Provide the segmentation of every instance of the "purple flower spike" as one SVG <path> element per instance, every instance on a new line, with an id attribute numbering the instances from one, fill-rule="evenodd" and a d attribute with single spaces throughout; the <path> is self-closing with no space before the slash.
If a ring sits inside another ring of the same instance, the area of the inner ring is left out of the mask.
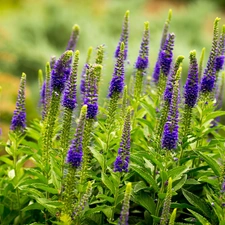
<path id="1" fill-rule="evenodd" d="M 98 111 L 98 105 L 97 101 L 98 101 L 97 81 L 96 72 L 100 69 L 98 68 L 102 68 L 101 65 L 95 65 L 87 64 L 86 69 L 86 76 L 87 76 L 85 84 L 84 100 L 84 104 L 88 105 L 87 106 L 87 119 L 95 119 L 97 115 Z"/>
<path id="2" fill-rule="evenodd" d="M 138 59 L 137 57 L 136 66 L 135 64 L 136 69 L 143 70 L 147 68 L 149 63 L 148 59 L 149 55 L 149 22 L 145 22 L 145 26 L 144 33 L 141 44 Z"/>
<path id="3" fill-rule="evenodd" d="M 215 75 L 211 76 L 203 76 L 201 83 L 201 92 L 203 93 L 208 92 L 212 92 L 215 84 L 216 78 L 215 74 L 216 72 L 215 67 L 213 71 L 213 74 Z"/>
<path id="4" fill-rule="evenodd" d="M 76 97 L 76 92 L 77 74 L 78 67 L 79 55 L 79 51 L 76 51 L 75 54 L 73 66 L 73 69 L 71 73 L 67 83 L 66 86 L 63 97 L 63 106 L 72 110 L 76 107 L 76 102 L 77 104 Z"/>
<path id="5" fill-rule="evenodd" d="M 178 125 L 172 126 L 171 121 L 170 121 L 166 122 L 166 123 L 164 127 L 164 131 L 162 143 L 162 148 L 164 148 L 170 150 L 175 149 L 177 145 L 178 137 Z"/>
<path id="6" fill-rule="evenodd" d="M 210 52 L 209 58 L 207 64 L 207 66 L 204 72 L 204 74 L 201 81 L 201 86 L 200 91 L 203 93 L 208 93 L 212 92 L 215 86 L 216 76 L 216 60 L 218 52 L 218 43 L 219 29 L 218 29 L 220 18 L 216 18 L 214 22 L 214 28 L 213 26 L 214 31 L 213 35 L 212 48 Z"/>
<path id="7" fill-rule="evenodd" d="M 109 92 L 108 96 L 111 98 L 115 93 L 119 93 L 118 94 L 122 93 L 124 86 L 124 43 L 122 42 L 121 44 L 119 56 L 118 56 L 113 75 L 113 77 L 110 84 Z"/>
<path id="8" fill-rule="evenodd" d="M 19 89 L 18 94 L 16 105 L 16 108 L 13 114 L 13 115 L 10 128 L 13 131 L 19 131 L 23 132 L 26 126 L 26 120 L 25 103 L 25 89 L 26 79 L 26 75 L 27 74 L 23 73 L 21 78 L 20 85 Z"/>
<path id="9" fill-rule="evenodd" d="M 218 56 L 215 61 L 215 68 L 217 72 L 218 72 L 223 69 L 225 58 L 225 56 L 223 55 L 219 56 Z"/>
<path id="10" fill-rule="evenodd" d="M 160 58 L 159 56 L 156 62 L 152 77 L 153 77 L 154 82 L 156 82 L 157 83 L 159 79 L 160 73 Z M 159 55 L 160 57 L 160 52 Z"/>
<path id="11" fill-rule="evenodd" d="M 77 41 L 79 37 L 79 33 L 80 29 L 78 25 L 74 25 L 72 29 L 72 31 L 69 42 L 68 43 L 66 50 L 70 50 L 74 51 L 75 47 L 76 47 Z"/>
<path id="12" fill-rule="evenodd" d="M 165 42 L 163 49 L 160 53 L 160 66 L 162 70 L 162 73 L 167 77 L 170 71 L 171 65 L 173 58 L 173 52 L 174 41 L 175 35 L 172 33 L 168 35 L 168 37 Z"/>
<path id="13" fill-rule="evenodd" d="M 84 129 L 85 122 L 87 110 L 87 106 L 85 105 L 84 105 L 81 110 L 79 122 L 77 127 L 75 137 L 72 142 L 67 154 L 67 163 L 68 163 L 73 167 L 77 168 L 81 165 L 83 153 L 82 150 L 82 145 Z"/>
<path id="14" fill-rule="evenodd" d="M 119 150 L 118 151 L 118 155 L 114 163 L 114 171 L 117 172 L 128 172 L 129 161 L 130 157 L 130 128 L 131 130 L 130 123 L 130 110 L 129 108 L 125 119 L 123 131 L 122 137 Z"/>
<path id="15" fill-rule="evenodd" d="M 59 93 L 62 93 L 63 90 L 67 79 L 70 73 L 70 68 L 68 64 L 71 60 L 71 59 L 73 52 L 70 50 L 63 53 L 63 54 L 56 62 L 51 72 L 51 84 L 53 91 L 55 91 Z"/>
<path id="16" fill-rule="evenodd" d="M 129 28 L 129 11 L 126 11 L 124 18 L 123 30 L 122 31 L 121 35 L 120 40 L 116 49 L 115 53 L 115 57 L 117 58 L 119 57 L 121 44 L 123 42 L 125 47 L 124 50 L 124 60 L 128 59 L 127 58 L 128 50 L 128 38 L 129 32 L 128 34 Z"/>
<path id="17" fill-rule="evenodd" d="M 181 72 L 181 68 L 179 68 L 176 75 L 175 82 L 173 86 L 173 89 L 171 102 L 169 112 L 167 119 L 167 121 L 164 126 L 164 131 L 162 139 L 162 144 L 161 142 L 162 148 L 169 150 L 171 150 L 176 148 L 178 139 L 178 109 L 179 89 L 179 81 Z"/>
<path id="18" fill-rule="evenodd" d="M 190 54 L 190 65 L 188 73 L 188 77 L 186 83 L 184 87 L 184 92 L 185 104 L 192 108 L 193 108 L 196 103 L 198 95 L 198 66 L 196 56 L 196 51 L 191 51 Z"/>

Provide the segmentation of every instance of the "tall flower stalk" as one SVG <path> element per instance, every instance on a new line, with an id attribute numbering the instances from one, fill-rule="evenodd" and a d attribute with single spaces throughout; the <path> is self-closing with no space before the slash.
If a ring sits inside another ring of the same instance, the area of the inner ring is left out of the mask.
<path id="1" fill-rule="evenodd" d="M 68 171 L 65 178 L 64 185 L 64 189 L 62 194 L 63 196 L 63 200 L 64 206 L 62 212 L 63 217 L 61 218 L 67 218 L 71 219 L 75 205 L 75 201 L 76 199 L 75 195 L 76 185 L 76 172 L 78 168 L 80 168 L 82 160 L 83 152 L 83 148 L 84 128 L 86 120 L 87 106 L 88 105 L 84 105 L 81 109 L 79 121 L 76 130 L 74 139 L 73 139 L 68 151 L 67 155 L 66 164 L 68 168 Z"/>
<path id="2" fill-rule="evenodd" d="M 212 47 L 210 53 L 206 68 L 204 72 L 204 74 L 201 81 L 200 92 L 203 97 L 207 100 L 208 96 L 209 97 L 213 90 L 215 86 L 216 76 L 216 70 L 215 65 L 218 49 L 219 28 L 219 24 L 220 18 L 217 17 L 214 22 L 213 33 Z"/>
<path id="3" fill-rule="evenodd" d="M 26 74 L 24 73 L 22 73 L 21 82 L 20 80 L 20 85 L 17 98 L 16 104 L 16 108 L 14 111 L 13 116 L 11 122 L 10 130 L 14 131 L 15 132 L 24 132 L 24 131 L 26 127 L 26 119 L 25 102 L 25 92 L 26 78 Z"/>
<path id="4" fill-rule="evenodd" d="M 110 99 L 108 112 L 107 125 L 110 128 L 115 118 L 116 112 L 118 105 L 118 101 L 122 92 L 123 92 L 124 84 L 124 60 L 124 44 L 122 41 L 120 48 L 119 57 L 118 55 L 117 61 L 115 65 L 113 76 L 111 81 L 109 89 L 109 93 L 108 95 Z"/>
<path id="5" fill-rule="evenodd" d="M 171 102 L 167 119 L 167 121 L 164 126 L 164 129 L 162 138 L 162 142 L 161 144 L 162 148 L 169 150 L 175 149 L 177 147 L 178 137 L 178 116 L 179 118 L 178 111 L 178 107 L 179 87 L 179 82 L 182 68 L 180 67 L 177 72 L 175 79 L 175 81 L 173 86 L 173 90 L 171 98 Z"/>
<path id="6" fill-rule="evenodd" d="M 160 52 L 160 74 L 158 83 L 157 88 L 158 100 L 160 100 L 163 93 L 165 89 L 169 73 L 170 73 L 170 71 L 173 59 L 173 49 L 175 36 L 172 32 L 171 34 L 168 34 L 168 36 L 164 44 L 164 46 L 162 50 Z"/>
<path id="7" fill-rule="evenodd" d="M 72 56 L 72 51 L 69 50 L 64 53 L 55 64 L 54 68 L 51 73 L 51 80 L 52 96 L 48 112 L 45 121 L 44 119 L 44 124 L 42 132 L 43 133 L 42 144 L 42 161 L 44 165 L 45 165 L 47 169 L 46 172 L 48 171 L 49 165 L 49 153 L 52 147 L 52 140 L 54 132 L 55 125 L 59 109 L 61 97 L 62 92 L 63 92 L 68 73 L 68 60 L 69 62 Z"/>
<path id="8" fill-rule="evenodd" d="M 145 22 L 144 25 L 144 32 L 142 40 L 138 57 L 136 61 L 135 66 L 136 72 L 135 77 L 134 96 L 137 100 L 137 102 L 142 91 L 143 79 L 147 72 L 147 69 L 149 65 L 149 22 Z"/>
<path id="9" fill-rule="evenodd" d="M 130 181 L 128 184 L 127 182 L 124 198 L 122 208 L 120 215 L 119 222 L 118 220 L 118 225 L 128 225 L 129 213 L 130 201 L 132 190 L 132 184 Z"/>
<path id="10" fill-rule="evenodd" d="M 187 137 L 185 136 L 189 133 L 192 115 L 192 110 L 195 105 L 197 101 L 198 93 L 198 66 L 196 56 L 196 52 L 195 50 L 190 52 L 190 57 L 189 55 L 190 60 L 190 64 L 189 68 L 188 75 L 186 83 L 184 87 L 184 98 L 185 100 L 184 105 L 183 124 L 184 125 L 183 130 L 183 137 Z"/>
<path id="11" fill-rule="evenodd" d="M 124 124 L 121 141 L 120 143 L 120 147 L 118 151 L 118 154 L 114 163 L 114 171 L 117 172 L 128 172 L 128 169 L 130 157 L 130 134 L 131 130 L 130 117 L 130 107 L 127 112 L 127 114 L 125 118 Z"/>
<path id="12" fill-rule="evenodd" d="M 97 86 L 98 88 L 97 81 L 97 74 L 102 67 L 101 65 L 96 65 L 88 64 L 87 66 L 86 73 L 87 79 L 85 85 L 85 89 L 84 104 L 87 105 L 87 110 L 86 121 L 84 129 L 83 148 L 83 159 L 81 167 L 80 183 L 83 184 L 87 178 L 89 162 L 90 161 L 91 153 L 89 147 L 91 136 L 91 134 L 93 127 L 94 122 L 97 116 L 98 110 L 98 93 Z"/>
<path id="13" fill-rule="evenodd" d="M 67 82 L 63 96 L 63 99 L 62 104 L 64 108 L 63 122 L 62 129 L 61 139 L 61 143 L 62 155 L 61 153 L 62 162 L 61 164 L 63 169 L 64 160 L 69 143 L 70 130 L 71 126 L 72 116 L 73 110 L 75 109 L 77 101 L 76 98 L 77 75 L 78 69 L 79 56 L 80 54 L 78 50 L 77 49 L 74 56 L 74 60 L 71 73 Z"/>
<path id="14" fill-rule="evenodd" d="M 124 56 L 123 60 L 126 60 L 127 59 L 128 51 L 128 45 L 129 29 L 129 13 L 131 12 L 127 11 L 126 12 L 124 16 L 124 19 L 122 31 L 120 39 L 117 47 L 115 52 L 115 56 L 116 58 L 120 57 L 119 54 L 120 56 L 121 43 L 124 43 Z"/>
<path id="15" fill-rule="evenodd" d="M 158 57 L 153 71 L 152 78 L 153 76 L 153 81 L 156 83 L 158 83 L 160 74 L 161 57 L 161 51 L 162 51 L 168 34 L 169 26 L 171 21 L 172 15 L 172 10 L 170 9 L 168 13 L 168 17 L 166 21 L 165 22 L 163 30 L 161 39 L 160 48 L 158 55 Z"/>
<path id="16" fill-rule="evenodd" d="M 178 78 L 178 70 L 184 58 L 183 56 L 178 56 L 175 63 L 168 80 L 166 88 L 164 94 L 164 99 L 162 108 L 160 111 L 160 116 L 156 124 L 156 133 L 155 135 L 156 145 L 158 149 L 160 148 L 162 135 L 164 127 L 165 124 L 167 120 L 168 114 L 170 108 L 173 90 L 175 83 Z"/>

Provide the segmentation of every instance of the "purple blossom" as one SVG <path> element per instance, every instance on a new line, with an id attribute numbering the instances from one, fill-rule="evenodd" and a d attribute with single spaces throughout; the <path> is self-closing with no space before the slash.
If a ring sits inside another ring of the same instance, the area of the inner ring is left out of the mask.
<path id="1" fill-rule="evenodd" d="M 76 51 L 75 54 L 73 66 L 73 69 L 67 82 L 63 97 L 63 106 L 72 110 L 76 107 L 76 102 L 77 104 L 76 97 L 76 93 L 77 75 L 78 66 L 79 56 L 79 51 Z"/>
<path id="2" fill-rule="evenodd" d="M 25 103 L 25 89 L 26 79 L 26 75 L 27 74 L 23 73 L 21 78 L 20 85 L 17 98 L 16 107 L 15 111 L 14 111 L 11 123 L 10 129 L 13 131 L 19 131 L 23 132 L 26 126 L 26 120 Z"/>
<path id="3" fill-rule="evenodd" d="M 153 73 L 152 77 L 153 77 L 154 82 L 158 82 L 160 74 L 160 57 L 161 53 L 160 51 L 159 56 L 156 62 Z"/>
<path id="4" fill-rule="evenodd" d="M 118 55 L 117 61 L 115 65 L 113 76 L 113 77 L 110 84 L 109 92 L 108 96 L 111 98 L 115 93 L 122 93 L 124 86 L 124 46 L 123 41 L 121 44 L 119 56 Z"/>
<path id="5" fill-rule="evenodd" d="M 203 93 L 212 92 L 215 86 L 216 76 L 216 59 L 218 52 L 218 34 L 219 36 L 218 24 L 220 19 L 218 18 L 216 18 L 214 22 L 214 32 L 213 37 L 212 46 L 207 64 L 203 77 L 202 76 L 200 91 Z"/>
<path id="6" fill-rule="evenodd" d="M 84 130 L 85 121 L 86 117 L 87 107 L 88 106 L 84 105 L 81 110 L 81 112 L 79 122 L 76 130 L 75 137 L 72 141 L 72 142 L 67 154 L 67 163 L 68 163 L 73 167 L 77 168 L 81 165 L 83 153 L 82 150 L 82 145 Z"/>
<path id="7" fill-rule="evenodd" d="M 215 68 L 217 72 L 218 72 L 223 69 L 225 58 L 225 56 L 223 55 L 219 55 L 221 56 L 216 57 L 215 64 Z"/>
<path id="8" fill-rule="evenodd" d="M 184 87 L 184 92 L 185 104 L 192 108 L 193 108 L 196 103 L 198 95 L 198 66 L 196 56 L 196 52 L 194 51 L 193 50 L 190 54 L 190 65 L 188 73 L 188 75 L 186 83 Z"/>
<path id="9" fill-rule="evenodd" d="M 160 65 L 162 72 L 165 76 L 169 76 L 168 75 L 170 71 L 171 65 L 173 58 L 173 52 L 174 40 L 175 36 L 172 32 L 171 34 L 169 34 L 167 39 L 166 40 L 164 46 L 162 51 L 161 49 L 160 56 Z"/>
<path id="10" fill-rule="evenodd" d="M 125 47 L 124 50 L 124 56 L 123 60 L 126 60 L 127 59 L 128 49 L 128 40 L 129 32 L 128 34 L 129 30 L 129 11 L 128 11 L 125 13 L 123 26 L 121 35 L 120 40 L 116 49 L 115 53 L 115 57 L 117 58 L 119 57 L 121 44 L 123 42 Z"/>
<path id="11" fill-rule="evenodd" d="M 124 125 L 122 136 L 120 144 L 120 148 L 118 150 L 118 155 L 114 163 L 114 171 L 117 172 L 128 172 L 129 161 L 130 157 L 130 128 L 131 130 L 130 123 L 130 109 L 129 109 L 126 116 L 125 120 Z"/>
<path id="12" fill-rule="evenodd" d="M 206 92 L 212 92 L 213 90 L 216 78 L 215 74 L 216 72 L 215 68 L 214 67 L 213 74 L 214 75 L 210 76 L 204 75 L 201 82 L 201 92 L 205 93 Z"/>
<path id="13" fill-rule="evenodd" d="M 171 102 L 169 112 L 167 119 L 167 121 L 164 126 L 164 130 L 162 140 L 162 148 L 164 148 L 168 150 L 171 150 L 176 148 L 178 139 L 178 108 L 179 90 L 179 80 L 175 80 L 177 81 L 174 85 L 173 89 Z"/>
<path id="14" fill-rule="evenodd" d="M 95 75 L 96 70 L 98 69 L 99 65 L 95 65 L 87 64 L 86 69 L 86 75 L 87 77 L 85 81 L 84 101 L 84 105 L 85 103 L 87 106 L 87 119 L 95 119 L 97 115 L 98 111 L 98 105 L 97 101 L 98 101 L 97 83 L 97 79 Z"/>
<path id="15" fill-rule="evenodd" d="M 70 50 L 63 53 L 63 54 L 55 63 L 54 67 L 51 72 L 51 85 L 53 90 L 60 93 L 64 90 L 65 84 L 70 73 L 70 64 L 67 64 L 71 62 L 72 53 L 74 53 Z"/>
<path id="16" fill-rule="evenodd" d="M 147 68 L 149 63 L 148 59 L 149 53 L 149 23 L 147 22 L 145 22 L 145 28 L 141 44 L 138 58 L 137 59 L 135 67 L 136 69 L 143 70 Z"/>

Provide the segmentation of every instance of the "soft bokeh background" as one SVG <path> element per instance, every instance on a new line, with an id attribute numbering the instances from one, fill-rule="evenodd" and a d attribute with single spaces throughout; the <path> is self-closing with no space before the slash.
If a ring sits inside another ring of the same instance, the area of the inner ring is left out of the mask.
<path id="1" fill-rule="evenodd" d="M 132 74 L 133 66 L 137 56 L 143 29 L 143 22 L 150 21 L 150 63 L 149 74 L 151 74 L 157 57 L 163 25 L 168 13 L 169 8 L 173 10 L 172 22 L 170 28 L 170 32 L 174 32 L 176 35 L 174 55 L 176 57 L 181 54 L 185 56 L 183 75 L 183 81 L 187 75 L 188 61 L 188 57 L 190 50 L 196 49 L 199 58 L 202 47 L 206 47 L 206 60 L 211 46 L 213 21 L 217 16 L 221 18 L 221 27 L 225 20 L 225 1 L 223 0 L 151 0 L 34 0 L 0 0 L 0 86 L 2 86 L 2 90 L 0 102 L 0 126 L 3 130 L 3 136 L 6 135 L 15 105 L 20 76 L 22 72 L 26 72 L 28 80 L 27 101 L 28 118 L 33 118 L 38 116 L 38 101 L 39 95 L 38 90 L 37 73 L 38 69 L 44 70 L 45 64 L 50 58 L 53 55 L 59 56 L 65 50 L 70 34 L 72 26 L 77 23 L 80 27 L 80 36 L 77 47 L 81 51 L 80 68 L 80 72 L 86 57 L 87 50 L 91 45 L 94 49 L 101 44 L 105 44 L 106 48 L 106 58 L 104 62 L 104 80 L 101 86 L 101 91 L 100 102 L 102 102 L 107 94 L 107 90 L 113 69 L 114 62 L 113 55 L 119 39 L 120 35 L 123 17 L 126 10 L 130 10 L 129 64 L 126 67 L 128 77 Z"/>

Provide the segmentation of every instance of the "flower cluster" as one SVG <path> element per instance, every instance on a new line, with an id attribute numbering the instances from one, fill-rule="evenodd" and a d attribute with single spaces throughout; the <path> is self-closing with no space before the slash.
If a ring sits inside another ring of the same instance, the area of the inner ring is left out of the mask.
<path id="1" fill-rule="evenodd" d="M 53 90 L 61 94 L 63 92 L 65 85 L 65 84 L 70 73 L 70 68 L 68 65 L 68 63 L 70 63 L 73 52 L 70 50 L 68 50 L 55 62 L 54 67 L 51 72 L 51 85 Z"/>
<path id="2" fill-rule="evenodd" d="M 115 53 L 115 57 L 118 58 L 120 54 L 121 43 L 123 42 L 124 44 L 124 56 L 123 60 L 126 60 L 127 59 L 128 51 L 128 43 L 129 27 L 129 11 L 126 11 L 124 18 L 124 22 L 122 31 L 121 35 L 120 40 L 116 49 Z"/>
<path id="3" fill-rule="evenodd" d="M 117 60 L 114 70 L 113 77 L 111 81 L 109 91 L 109 95 L 107 95 L 111 98 L 115 93 L 121 94 L 119 93 L 122 93 L 124 86 L 124 43 L 122 42 L 120 47 L 120 51 Z"/>
<path id="4" fill-rule="evenodd" d="M 87 119 L 95 119 L 97 115 L 98 111 L 98 93 L 97 86 L 98 88 L 96 73 L 99 72 L 99 69 L 102 68 L 101 65 L 97 65 L 87 64 L 86 67 L 86 81 L 85 86 L 84 101 L 83 103 L 87 105 Z"/>
<path id="5" fill-rule="evenodd" d="M 131 128 L 130 121 L 130 110 L 129 108 L 125 119 L 123 131 L 122 138 L 120 145 L 120 147 L 118 151 L 118 155 L 114 163 L 114 171 L 117 172 L 128 172 L 128 168 L 130 156 L 130 132 Z"/>
<path id="6" fill-rule="evenodd" d="M 75 53 L 73 66 L 72 71 L 69 78 L 67 83 L 65 89 L 63 97 L 63 103 L 62 101 L 63 106 L 72 110 L 75 108 L 76 104 L 76 92 L 77 74 L 78 67 L 79 55 L 79 51 L 76 51 Z"/>
<path id="7" fill-rule="evenodd" d="M 192 108 L 193 108 L 196 103 L 198 95 L 198 66 L 196 56 L 196 51 L 192 51 L 190 54 L 190 65 L 188 73 L 188 77 L 186 83 L 184 87 L 184 92 L 185 104 Z"/>
<path id="8" fill-rule="evenodd" d="M 148 66 L 149 62 L 148 58 L 149 54 L 149 22 L 145 22 L 145 28 L 144 33 L 141 44 L 140 48 L 139 55 L 136 61 L 135 68 L 139 70 L 145 70 Z"/>
<path id="9" fill-rule="evenodd" d="M 26 120 L 25 103 L 25 89 L 26 79 L 26 75 L 27 74 L 23 73 L 21 78 L 20 85 L 19 89 L 18 94 L 16 105 L 16 108 L 13 114 L 13 115 L 10 128 L 13 131 L 19 131 L 23 132 L 26 126 Z"/>
<path id="10" fill-rule="evenodd" d="M 86 119 L 87 107 L 88 106 L 84 105 L 81 110 L 79 122 L 77 127 L 75 137 L 72 142 L 67 154 L 67 163 L 68 163 L 73 167 L 77 168 L 81 165 L 83 152 L 82 151 L 82 145 L 84 129 L 85 121 Z"/>

